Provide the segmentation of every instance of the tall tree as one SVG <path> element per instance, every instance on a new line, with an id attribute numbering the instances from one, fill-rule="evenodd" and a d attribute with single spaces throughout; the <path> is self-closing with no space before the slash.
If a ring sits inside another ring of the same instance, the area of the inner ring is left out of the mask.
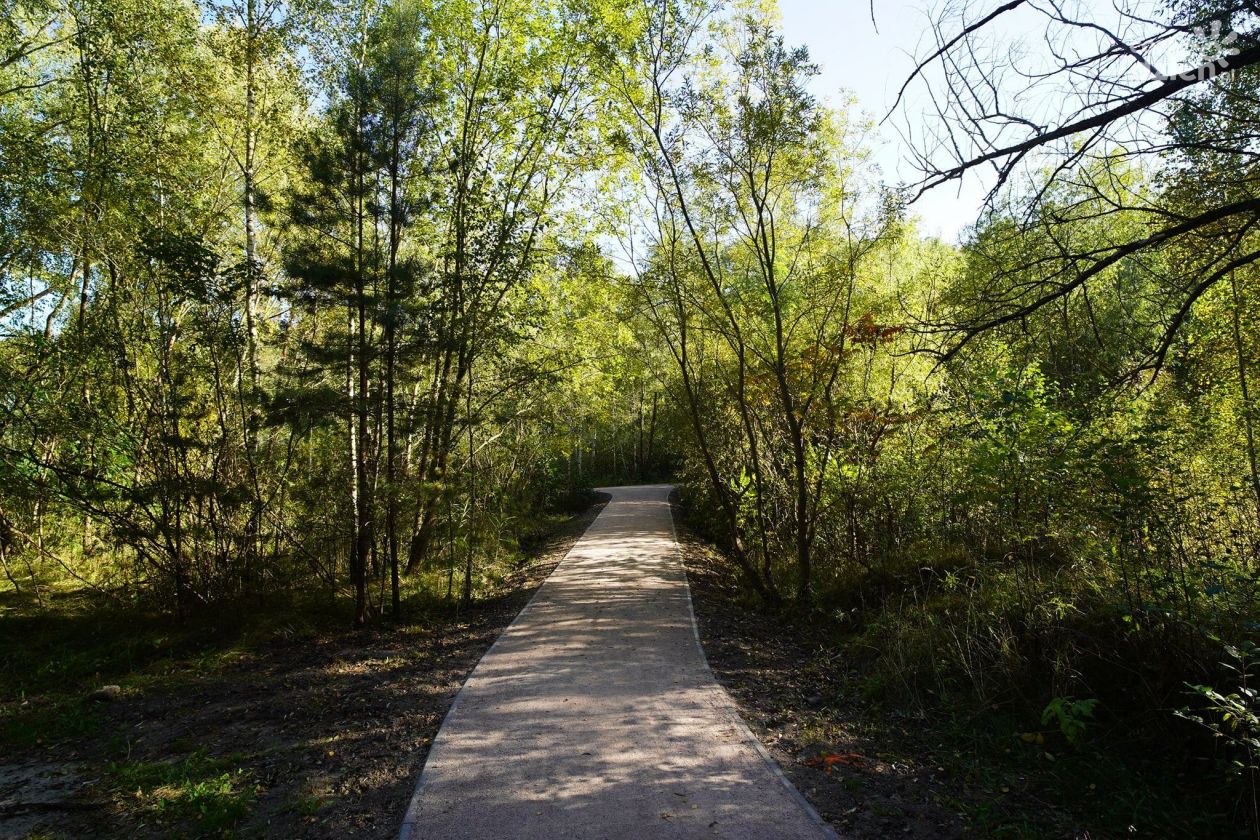
<path id="1" fill-rule="evenodd" d="M 373 435 L 373 402 L 370 389 L 375 384 L 377 283 L 380 265 L 372 204 L 375 188 L 371 130 L 375 117 L 369 72 L 371 19 L 364 18 L 345 43 L 335 73 L 327 124 L 308 140 L 305 156 L 309 180 L 290 198 L 292 221 L 305 236 L 294 236 L 287 258 L 287 270 L 294 283 L 287 293 L 304 307 L 309 323 L 305 351 L 321 362 L 336 360 L 342 365 L 342 392 L 337 411 L 344 419 L 348 493 L 351 510 L 349 573 L 355 597 L 355 623 L 366 622 L 368 611 L 368 576 L 375 544 L 375 499 L 376 445 Z M 333 386 L 329 371 L 318 365 L 311 372 L 325 389 Z M 339 324 L 333 314 L 339 309 L 344 313 Z"/>
<path id="2" fill-rule="evenodd" d="M 479 358 L 488 356 L 508 338 L 507 307 L 537 263 L 542 235 L 559 195 L 576 183 L 590 126 L 594 91 L 587 84 L 588 56 L 579 38 L 581 22 L 561 3 L 537 3 L 514 0 L 478 0 L 435 7 L 428 25 L 436 38 L 430 54 L 436 58 L 435 98 L 426 112 L 439 144 L 434 150 L 435 197 L 432 208 L 438 219 L 437 288 L 428 326 L 434 351 L 427 363 L 415 452 L 417 479 L 429 488 L 444 483 L 457 436 L 460 409 L 467 404 L 472 373 Z M 429 492 L 415 502 L 407 569 L 415 570 L 428 553 L 433 536 L 439 496 Z"/>
<path id="3" fill-rule="evenodd" d="M 636 136 L 627 138 L 647 174 L 649 209 L 657 224 L 645 233 L 654 248 L 642 263 L 640 309 L 669 345 L 677 363 L 710 490 L 724 509 L 730 542 L 754 586 L 774 600 L 781 586 L 774 560 L 784 547 L 792 558 L 796 599 L 807 604 L 811 597 L 813 547 L 839 437 L 849 345 L 896 334 L 897 329 L 859 320 L 854 295 L 858 267 L 897 230 L 892 206 L 864 196 L 853 165 L 862 152 L 852 144 L 858 127 L 834 119 L 807 94 L 806 83 L 815 71 L 804 50 L 791 50 L 755 10 L 713 23 L 713 42 L 694 42 L 706 9 L 646 4 L 638 71 L 621 69 L 621 91 L 636 123 Z M 686 64 L 691 50 L 721 59 L 722 65 L 689 79 Z M 715 396 L 730 420 L 721 422 L 713 412 Z M 760 562 L 748 560 L 747 531 Z M 716 379 L 706 382 L 705 369 L 716 371 Z"/>

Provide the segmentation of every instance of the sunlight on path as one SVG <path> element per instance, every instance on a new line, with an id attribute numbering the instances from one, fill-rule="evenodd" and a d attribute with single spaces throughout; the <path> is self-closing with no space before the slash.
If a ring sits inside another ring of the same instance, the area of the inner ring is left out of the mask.
<path id="1" fill-rule="evenodd" d="M 686 578 L 674 539 L 667 486 L 608 488 L 613 499 L 521 614 L 483 658 L 459 694 L 432 747 L 401 831 L 403 840 L 514 838 L 819 838 L 834 837 L 760 749 L 729 697 L 711 675 L 696 638 Z"/>

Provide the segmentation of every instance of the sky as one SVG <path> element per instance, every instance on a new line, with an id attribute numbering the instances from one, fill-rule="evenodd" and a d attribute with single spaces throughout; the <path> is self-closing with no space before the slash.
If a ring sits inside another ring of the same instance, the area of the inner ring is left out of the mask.
<path id="1" fill-rule="evenodd" d="M 914 66 L 912 57 L 928 33 L 927 0 L 875 0 L 875 21 L 872 25 L 870 0 L 779 0 L 784 35 L 788 45 L 805 45 L 821 72 L 812 85 L 817 96 L 834 104 L 841 101 L 845 91 L 857 97 L 858 108 L 877 119 L 882 119 L 895 100 L 899 88 Z M 975 220 L 986 189 L 977 178 L 966 179 L 961 184 L 939 187 L 917 200 L 911 211 L 920 218 L 922 233 L 954 242 L 964 227 Z M 916 171 L 908 164 L 908 150 L 889 121 L 879 132 L 874 155 L 886 182 L 892 184 L 916 180 Z"/>
<path id="2" fill-rule="evenodd" d="M 878 120 L 886 115 L 915 65 L 913 55 L 926 56 L 934 47 L 927 9 L 943 5 L 937 0 L 875 0 L 873 22 L 871 0 L 778 0 L 785 39 L 790 46 L 805 45 L 822 72 L 813 80 L 814 94 L 833 105 L 843 101 L 844 92 L 856 96 L 859 109 Z M 1046 49 L 1047 18 L 1031 4 L 1004 15 L 984 30 L 997 51 L 1013 50 L 1020 55 L 1020 66 L 1026 70 L 1059 68 L 1058 55 L 1094 56 L 1101 48 L 1097 31 L 1052 27 L 1054 51 Z M 922 233 L 954 242 L 976 218 L 993 176 L 985 170 L 925 193 L 910 209 L 920 220 Z M 888 184 L 912 183 L 922 177 L 910 163 L 910 151 L 896 130 L 896 124 L 931 125 L 937 120 L 920 85 L 915 85 L 897 113 L 880 128 L 873 154 Z M 1069 13 L 1100 24 L 1134 45 L 1163 28 L 1154 22 L 1167 16 L 1161 0 L 1066 0 Z M 1023 115 L 1049 126 L 1082 103 L 1079 87 L 1065 87 L 1058 76 L 1031 87 L 1014 75 L 997 83 L 1005 101 Z M 1186 51 L 1186 44 L 1172 39 L 1146 50 L 1147 65 L 1121 62 L 1127 83 L 1151 85 L 1155 69 L 1175 72 L 1193 68 L 1206 58 Z M 1143 113 L 1112 127 L 1111 143 L 1147 142 L 1164 129 L 1158 117 Z M 974 0 L 952 6 L 963 11 L 969 23 L 998 7 L 1000 0 Z M 948 28 L 952 34 L 960 22 L 955 18 Z M 927 74 L 939 80 L 939 66 Z"/>

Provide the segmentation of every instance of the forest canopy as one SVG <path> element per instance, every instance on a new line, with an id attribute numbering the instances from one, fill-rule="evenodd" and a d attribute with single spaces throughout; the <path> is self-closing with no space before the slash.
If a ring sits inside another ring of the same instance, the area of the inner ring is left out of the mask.
<path id="1" fill-rule="evenodd" d="M 819 99 L 809 51 L 786 41 L 770 0 L 11 0 L 0 18 L 0 592 L 30 610 L 55 610 L 68 595 L 186 618 L 263 592 L 317 590 L 351 603 L 358 625 L 405 613 L 408 603 L 472 603 L 505 577 L 547 513 L 581 507 L 599 484 L 674 482 L 689 525 L 721 548 L 750 602 L 828 625 L 872 697 L 917 707 L 1040 708 L 1063 698 L 1089 698 L 1145 735 L 1171 725 L 1192 753 L 1232 762 L 1233 808 L 1254 826 L 1260 712 L 1248 682 L 1260 618 L 1260 498 L 1255 381 L 1260 350 L 1260 7 L 1236 1 L 944 3 L 886 120 L 863 103 Z M 957 243 L 923 235 L 913 200 L 983 172 L 992 192 Z M 918 180 L 894 184 L 873 158 L 891 131 L 910 148 Z M 1006 22 L 1017 16 L 1037 34 L 1023 49 L 1003 49 Z"/>

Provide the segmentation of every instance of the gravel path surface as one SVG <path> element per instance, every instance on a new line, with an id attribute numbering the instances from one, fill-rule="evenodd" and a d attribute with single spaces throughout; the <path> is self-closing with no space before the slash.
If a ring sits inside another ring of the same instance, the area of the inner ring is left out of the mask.
<path id="1" fill-rule="evenodd" d="M 674 536 L 667 486 L 605 488 L 612 500 L 527 606 L 475 668 L 453 705 L 432 747 L 402 828 L 402 840 L 625 838 L 747 838 L 751 840 L 835 837 L 767 756 L 709 670 L 697 638 L 686 577 Z"/>

